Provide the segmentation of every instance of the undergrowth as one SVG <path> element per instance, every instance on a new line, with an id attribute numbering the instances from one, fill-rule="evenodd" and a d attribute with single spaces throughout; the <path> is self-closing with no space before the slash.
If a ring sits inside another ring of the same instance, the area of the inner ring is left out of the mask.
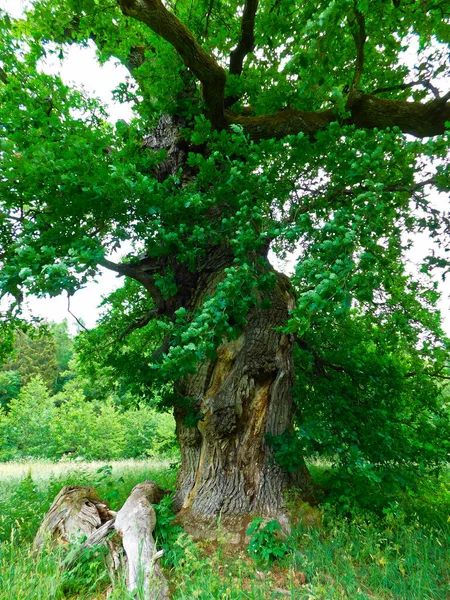
<path id="1" fill-rule="evenodd" d="M 370 506 L 370 489 L 363 506 L 356 497 L 339 502 L 337 487 L 311 521 L 309 513 L 292 494 L 288 499 L 288 505 L 299 517 L 290 537 L 283 537 L 277 523 L 254 520 L 248 531 L 249 542 L 248 549 L 229 546 L 219 534 L 218 541 L 195 543 L 175 522 L 168 496 L 156 507 L 158 522 L 155 532 L 158 547 L 165 549 L 162 564 L 170 584 L 173 600 L 211 599 L 228 600 L 263 600 L 289 597 L 298 600 L 392 600 L 448 600 L 450 596 L 450 577 L 449 474 L 426 479 L 417 490 L 404 493 L 396 498 L 386 497 L 384 503 L 378 498 L 373 511 Z M 30 475 L 18 481 L 0 481 L 0 600 L 104 600 L 111 581 L 104 562 L 104 549 L 89 548 L 70 572 L 62 566 L 68 549 L 62 548 L 35 556 L 31 550 L 31 543 L 44 514 L 63 485 L 94 485 L 116 510 L 122 505 L 134 485 L 147 478 L 166 488 L 174 488 L 176 472 L 166 467 L 146 470 L 144 466 L 125 472 L 106 466 L 92 471 L 82 469 L 36 481 Z M 115 580 L 110 600 L 130 600 L 124 580 Z M 323 482 L 333 477 L 323 471 L 314 475 Z"/>

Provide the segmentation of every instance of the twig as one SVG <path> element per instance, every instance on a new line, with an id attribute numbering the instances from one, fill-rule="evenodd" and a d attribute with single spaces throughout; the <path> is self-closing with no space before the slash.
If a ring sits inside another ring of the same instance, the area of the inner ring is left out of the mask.
<path id="1" fill-rule="evenodd" d="M 205 26 L 204 37 L 206 38 L 208 34 L 209 22 L 211 16 L 212 10 L 214 6 L 215 0 L 210 0 L 210 2 L 207 14 L 206 13 Z"/>
<path id="2" fill-rule="evenodd" d="M 86 331 L 90 331 L 89 330 L 77 316 L 71 312 L 70 307 L 70 295 L 69 293 L 67 294 L 68 300 L 68 304 L 67 309 L 69 314 L 73 317 L 80 327 Z"/>
<path id="3" fill-rule="evenodd" d="M 413 81 L 415 82 L 410 82 L 391 86 L 383 87 L 378 88 L 371 92 L 372 96 L 381 93 L 399 90 L 405 90 L 417 86 L 422 86 L 430 90 L 437 99 L 440 99 L 439 92 L 436 87 L 432 85 L 429 81 Z"/>

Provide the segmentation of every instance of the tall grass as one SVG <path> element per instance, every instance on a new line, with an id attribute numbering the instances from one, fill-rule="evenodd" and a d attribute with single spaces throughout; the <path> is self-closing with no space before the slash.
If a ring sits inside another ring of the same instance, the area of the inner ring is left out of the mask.
<path id="1" fill-rule="evenodd" d="M 264 553 L 257 553 L 259 560 L 255 561 L 245 549 L 227 545 L 219 534 L 218 541 L 196 543 L 173 523 L 168 504 L 164 503 L 159 509 L 158 543 L 171 550 L 166 554 L 164 566 L 174 600 L 210 599 L 229 600 L 270 600 L 285 598 L 300 600 L 393 600 L 448 600 L 450 596 L 450 577 L 449 478 L 448 474 L 438 479 L 426 480 L 414 496 L 406 495 L 391 504 L 382 517 L 356 507 L 342 515 L 331 505 L 322 508 L 322 523 L 316 518 L 314 527 L 309 527 L 301 519 L 289 538 L 283 541 L 285 556 L 277 561 L 263 562 Z M 134 485 L 148 477 L 166 488 L 174 488 L 176 472 L 166 463 L 128 461 L 113 464 L 111 469 L 98 464 L 62 465 L 33 464 L 0 466 L 0 600 L 103 600 L 111 583 L 103 558 L 102 550 L 94 548 L 85 555 L 72 572 L 63 569 L 65 548 L 35 556 L 31 551 L 31 543 L 42 518 L 60 488 L 67 484 L 96 485 L 100 495 L 107 498 L 115 509 L 120 507 Z M 110 596 L 110 600 L 131 600 L 123 581 L 118 580 Z M 279 540 L 269 537 L 260 544 L 278 544 Z M 428 507 L 434 517 L 429 520 Z"/>

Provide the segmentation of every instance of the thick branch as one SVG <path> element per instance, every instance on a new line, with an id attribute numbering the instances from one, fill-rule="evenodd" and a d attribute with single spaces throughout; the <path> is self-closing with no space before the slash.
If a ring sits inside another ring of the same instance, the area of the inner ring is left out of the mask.
<path id="1" fill-rule="evenodd" d="M 241 23 L 241 37 L 236 47 L 231 51 L 229 67 L 229 73 L 233 75 L 241 75 L 244 60 L 248 53 L 252 52 L 254 47 L 254 32 L 255 18 L 258 5 L 258 0 L 246 0 Z"/>
<path id="2" fill-rule="evenodd" d="M 161 0 L 118 0 L 123 13 L 144 23 L 158 35 L 171 44 L 178 53 L 185 64 L 201 82 L 205 101 L 208 107 L 212 123 L 219 128 L 223 126 L 223 111 L 226 76 L 224 69 L 218 65 L 215 59 L 202 48 L 193 35 L 179 19 L 165 8 Z"/>
<path id="3" fill-rule="evenodd" d="M 397 127 L 403 132 L 421 138 L 443 134 L 445 130 L 445 122 L 450 120 L 450 104 L 434 101 L 425 104 L 400 100 L 391 100 L 379 98 L 369 94 L 357 93 L 350 109 L 350 116 L 342 123 L 366 129 L 383 129 Z M 332 108 L 321 112 L 307 112 L 289 108 L 270 115 L 246 116 L 227 113 L 227 125 L 236 124 L 243 126 L 244 132 L 255 141 L 272 138 L 281 139 L 289 135 L 296 135 L 300 133 L 313 137 L 321 130 L 327 127 L 332 122 L 340 119 Z"/>
<path id="4" fill-rule="evenodd" d="M 150 273 L 151 267 L 140 263 L 122 263 L 118 264 L 108 260 L 109 259 L 103 259 L 100 263 L 100 265 L 119 274 L 121 276 L 127 276 L 141 283 L 150 294 L 154 301 L 157 309 L 164 305 L 164 301 L 161 292 L 155 284 L 154 276 Z"/>

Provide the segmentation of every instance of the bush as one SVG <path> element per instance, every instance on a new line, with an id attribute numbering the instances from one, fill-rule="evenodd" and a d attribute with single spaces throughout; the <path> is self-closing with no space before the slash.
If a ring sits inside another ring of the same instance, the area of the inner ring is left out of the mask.
<path id="1" fill-rule="evenodd" d="M 76 378 L 69 381 L 61 392 L 51 397 L 41 378 L 33 378 L 29 384 L 23 387 L 18 397 L 10 402 L 8 413 L 0 407 L 0 460 L 10 460 L 25 457 L 59 459 L 66 455 L 74 458 L 79 457 L 91 460 L 114 460 L 124 458 L 144 458 L 150 456 L 174 456 L 176 448 L 175 424 L 172 415 L 159 413 L 144 405 L 122 411 L 109 399 L 105 402 L 91 401 L 84 394 L 83 381 Z"/>
<path id="2" fill-rule="evenodd" d="M 0 426 L 3 430 L 2 445 L 0 449 L 0 457 L 4 460 L 22 456 L 39 457 L 48 458 L 53 457 L 56 449 L 53 433 L 53 424 L 56 414 L 56 407 L 42 379 L 38 376 L 34 378 L 25 386 L 21 390 L 17 398 L 12 400 L 9 405 L 9 411 L 7 415 L 2 417 Z"/>

